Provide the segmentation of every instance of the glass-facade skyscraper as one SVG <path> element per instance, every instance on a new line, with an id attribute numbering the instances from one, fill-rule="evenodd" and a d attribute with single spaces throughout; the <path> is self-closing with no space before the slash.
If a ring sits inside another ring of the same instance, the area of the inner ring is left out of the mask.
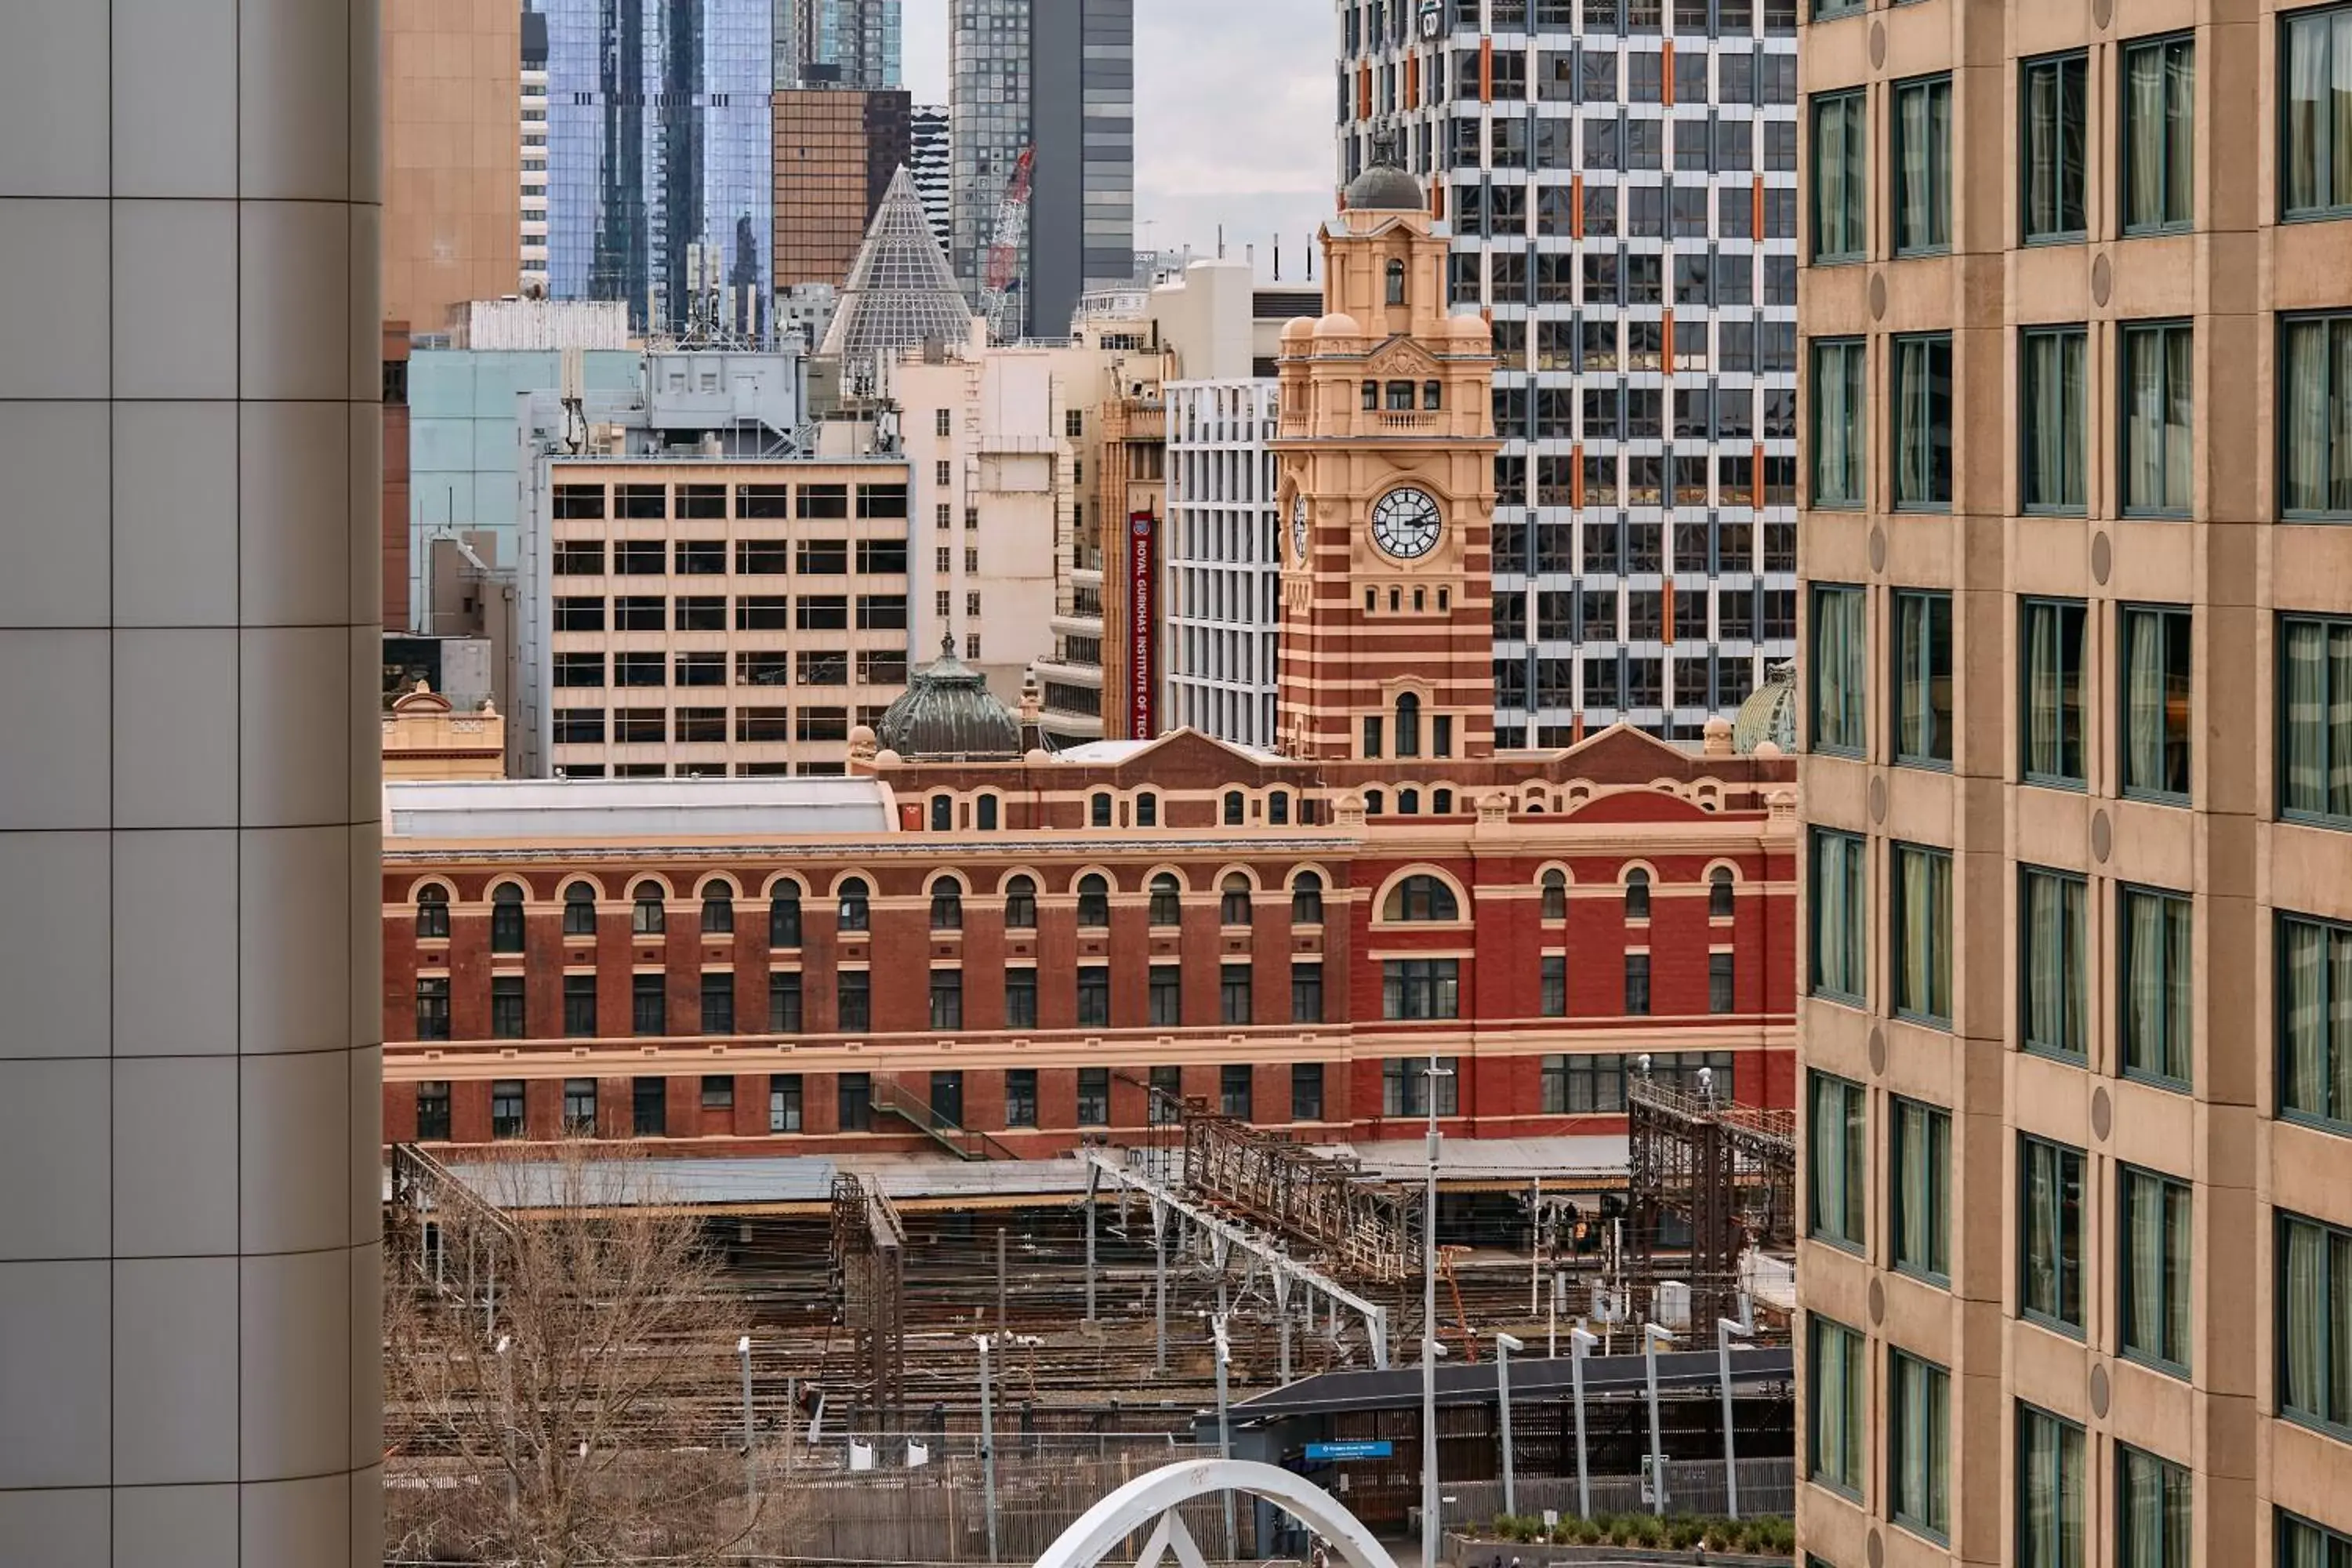
<path id="1" fill-rule="evenodd" d="M 902 58 L 901 0 L 775 0 L 775 80 L 780 88 L 835 85 L 866 89 L 886 89 L 900 88 Z"/>
<path id="2" fill-rule="evenodd" d="M 1669 738 L 1696 739 L 1707 716 L 1732 710 L 1795 646 L 1796 0 L 1339 0 L 1338 179 L 1352 179 L 1382 144 L 1432 186 L 1436 215 L 1449 223 L 1452 305 L 1490 313 L 1498 363 L 1492 385 L 1498 454 L 1494 541 L 1496 745 L 1559 746 L 1621 719 Z"/>
<path id="3" fill-rule="evenodd" d="M 950 0 L 951 89 L 952 227 L 950 259 L 959 279 L 977 295 L 984 278 L 999 207 L 1024 148 L 1035 147 L 1027 223 L 1013 274 L 1018 283 L 1010 331 L 1049 339 L 1066 335 L 1077 299 L 1087 287 L 1131 283 L 1135 268 L 1133 235 L 1134 129 L 1133 84 L 1134 0 Z"/>
<path id="4" fill-rule="evenodd" d="M 774 0 L 541 0 L 548 21 L 549 274 L 553 298 L 625 300 L 634 327 L 658 334 L 762 337 L 772 280 Z"/>

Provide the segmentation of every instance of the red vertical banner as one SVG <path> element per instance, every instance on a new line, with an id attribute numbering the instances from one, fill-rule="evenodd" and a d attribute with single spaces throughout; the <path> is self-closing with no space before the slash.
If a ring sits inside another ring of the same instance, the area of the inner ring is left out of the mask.
<path id="1" fill-rule="evenodd" d="M 1146 740 L 1156 737 L 1156 661 L 1157 581 L 1154 556 L 1156 521 L 1150 512 L 1130 513 L 1128 553 L 1129 637 L 1129 738 Z"/>

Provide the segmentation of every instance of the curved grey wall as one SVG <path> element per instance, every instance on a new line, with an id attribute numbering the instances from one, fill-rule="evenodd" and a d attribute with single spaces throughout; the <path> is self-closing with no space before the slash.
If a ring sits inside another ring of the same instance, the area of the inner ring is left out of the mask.
<path id="1" fill-rule="evenodd" d="M 9 0 L 0 14 L 0 1562 L 58 1567 L 291 1568 L 380 1563 L 377 1197 L 380 1049 L 377 753 L 379 449 L 377 10 L 372 0 Z"/>

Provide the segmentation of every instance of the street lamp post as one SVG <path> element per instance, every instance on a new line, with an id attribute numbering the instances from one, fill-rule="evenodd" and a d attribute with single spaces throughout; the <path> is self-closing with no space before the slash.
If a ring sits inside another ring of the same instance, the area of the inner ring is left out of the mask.
<path id="1" fill-rule="evenodd" d="M 737 1349 L 740 1358 L 743 1423 L 743 1441 L 746 1462 L 746 1492 L 747 1507 L 756 1521 L 757 1500 L 757 1465 L 755 1443 L 751 1337 L 747 1334 L 739 1337 Z"/>
<path id="2" fill-rule="evenodd" d="M 1656 1348 L 1661 1343 L 1673 1343 L 1674 1335 L 1655 1323 L 1644 1322 L 1643 1331 L 1646 1392 L 1648 1407 L 1653 1500 L 1654 1513 L 1663 1516 L 1666 1500 L 1660 1426 L 1660 1413 L 1656 1371 Z"/>
<path id="3" fill-rule="evenodd" d="M 1434 1372 L 1437 1351 L 1435 1275 L 1437 1253 L 1435 1229 L 1437 1219 L 1440 1147 L 1437 1095 L 1440 1081 L 1454 1076 L 1451 1070 L 1440 1068 L 1440 1058 L 1433 1051 L 1425 1072 L 1423 1091 L 1427 1109 L 1423 1264 L 1423 1409 L 1422 1432 L 1423 1476 L 1422 1563 L 1427 1568 L 1437 1563 L 1440 1512 Z"/>
<path id="4" fill-rule="evenodd" d="M 982 1447 L 988 1558 L 992 1563 L 998 1561 L 995 1447 L 993 1440 L 992 1387 L 990 1370 L 991 1335 L 972 1335 L 979 1351 L 980 1403 L 982 1431 Z"/>
<path id="5" fill-rule="evenodd" d="M 1571 1357 L 1571 1378 L 1574 1405 L 1575 1435 L 1575 1452 L 1580 1518 L 1589 1519 L 1591 1515 L 1587 1464 L 1584 1393 L 1582 1363 L 1599 1342 L 1597 1337 L 1580 1326 L 1570 1328 Z"/>
<path id="6" fill-rule="evenodd" d="M 1733 1419 L 1733 1394 L 1728 1348 L 1732 1338 L 1748 1339 L 1752 1331 L 1750 1324 L 1718 1318 L 1717 1324 L 1719 1376 L 1724 1432 L 1723 1443 L 1727 1515 L 1734 1520 L 1739 1519 Z"/>
<path id="7" fill-rule="evenodd" d="M 1516 1518 L 1514 1461 L 1511 1426 L 1511 1410 L 1507 1366 L 1509 1352 L 1525 1349 L 1523 1342 L 1508 1333 L 1498 1331 L 1496 1334 L 1496 1374 L 1502 1469 L 1504 1512 Z"/>
<path id="8" fill-rule="evenodd" d="M 1232 1456 L 1228 1414 L 1228 1365 L 1231 1358 L 1226 1312 L 1220 1310 L 1212 1321 L 1215 1349 L 1215 1379 L 1220 1459 L 1230 1460 Z M 1235 1506 L 1232 1490 L 1224 1489 L 1221 1494 L 1228 1561 L 1238 1561 Z M 1220 1289 L 1223 1294 L 1223 1282 L 1221 1278 Z"/>

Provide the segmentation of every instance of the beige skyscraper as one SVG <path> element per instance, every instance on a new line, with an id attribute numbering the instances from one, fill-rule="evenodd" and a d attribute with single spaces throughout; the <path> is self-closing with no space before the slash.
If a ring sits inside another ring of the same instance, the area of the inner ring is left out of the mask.
<path id="1" fill-rule="evenodd" d="M 515 0 L 404 0 L 383 12 L 384 212 L 383 238 L 384 316 L 423 334 L 446 331 L 451 307 L 514 293 L 520 279 L 521 154 L 517 124 L 521 89 L 521 11 Z M 543 142 L 534 152 L 543 186 Z"/>
<path id="2" fill-rule="evenodd" d="M 2189 0 L 1811 0 L 1804 35 L 1802 678 L 1808 996 L 1802 1006 L 1807 1100 L 1801 1542 L 1832 1565 L 2326 1564 L 2352 1561 L 2352 8 Z"/>

